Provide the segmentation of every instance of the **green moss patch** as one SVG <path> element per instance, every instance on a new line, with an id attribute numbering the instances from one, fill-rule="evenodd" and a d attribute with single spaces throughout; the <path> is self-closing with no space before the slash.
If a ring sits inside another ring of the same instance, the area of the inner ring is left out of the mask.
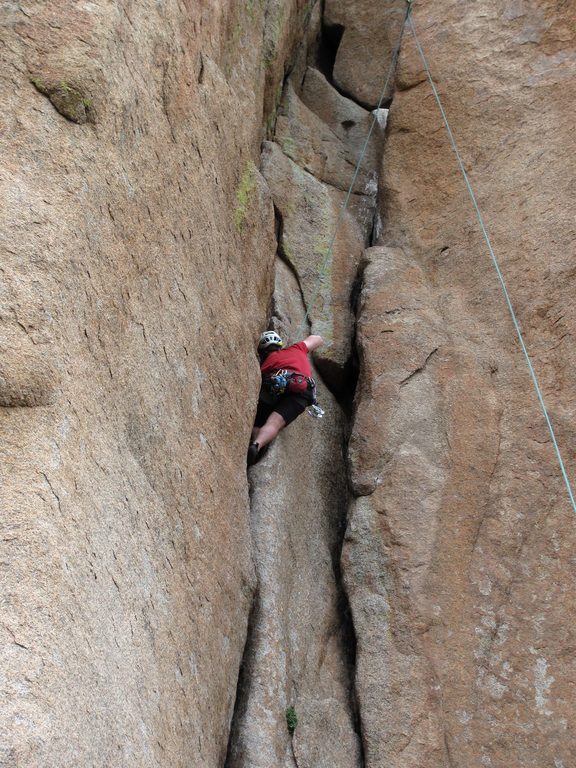
<path id="1" fill-rule="evenodd" d="M 294 733 L 298 724 L 298 720 L 296 712 L 294 706 L 289 706 L 286 711 L 286 720 L 288 732 L 292 736 Z"/>
<path id="2" fill-rule="evenodd" d="M 234 215 L 234 220 L 236 228 L 239 232 L 243 229 L 248 211 L 254 198 L 256 189 L 256 169 L 253 163 L 249 163 L 246 168 L 240 180 L 236 195 L 236 205 Z"/>
<path id="3" fill-rule="evenodd" d="M 90 121 L 92 117 L 92 102 L 77 88 L 64 81 L 60 81 L 56 83 L 44 81 L 41 77 L 30 77 L 30 81 L 39 92 L 47 97 L 57 111 L 67 119 L 78 124 L 83 124 Z"/>

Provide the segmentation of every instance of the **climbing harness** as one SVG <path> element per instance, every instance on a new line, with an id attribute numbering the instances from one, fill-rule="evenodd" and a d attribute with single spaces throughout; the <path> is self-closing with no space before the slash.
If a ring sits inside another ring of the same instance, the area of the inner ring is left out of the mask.
<path id="1" fill-rule="evenodd" d="M 374 116 L 357 162 L 354 173 L 345 198 L 340 208 L 334 231 L 324 258 L 320 267 L 316 288 L 308 305 L 299 331 L 298 336 L 302 335 L 308 322 L 310 313 L 313 309 L 318 298 L 321 284 L 325 277 L 338 232 L 341 226 L 363 161 L 373 132 L 379 116 L 379 112 L 387 92 L 390 81 L 395 70 L 406 25 L 410 14 L 411 0 L 407 0 L 407 4 L 398 38 L 392 54 L 385 82 L 377 106 L 373 112 Z"/>
<path id="2" fill-rule="evenodd" d="M 308 399 L 312 404 L 316 404 L 316 385 L 314 379 L 292 371 L 281 369 L 263 378 L 263 382 L 264 388 L 269 396 L 278 399 L 287 394 L 299 395 Z"/>
<path id="3" fill-rule="evenodd" d="M 437 105 L 439 110 L 461 173 L 463 178 L 491 258 L 503 291 L 504 295 L 522 351 L 526 361 L 534 388 L 547 425 L 561 472 L 573 510 L 576 514 L 576 502 L 556 437 L 536 374 L 522 334 L 518 320 L 497 258 L 493 249 L 487 229 L 474 192 L 466 171 L 452 130 L 437 89 L 433 80 L 428 62 L 419 39 L 413 19 L 410 13 L 410 3 L 409 5 L 406 19 L 409 25 Z"/>
<path id="4" fill-rule="evenodd" d="M 272 374 L 267 376 L 263 380 L 263 385 L 267 393 L 277 399 L 285 394 L 288 386 L 288 380 L 287 371 L 279 370 Z"/>

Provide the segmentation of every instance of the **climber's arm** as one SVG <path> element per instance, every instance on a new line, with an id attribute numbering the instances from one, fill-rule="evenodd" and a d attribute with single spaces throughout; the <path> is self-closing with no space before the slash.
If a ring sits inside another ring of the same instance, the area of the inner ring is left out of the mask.
<path id="1" fill-rule="evenodd" d="M 310 353 L 324 344 L 324 340 L 321 336 L 317 335 L 311 335 L 303 340 Z"/>

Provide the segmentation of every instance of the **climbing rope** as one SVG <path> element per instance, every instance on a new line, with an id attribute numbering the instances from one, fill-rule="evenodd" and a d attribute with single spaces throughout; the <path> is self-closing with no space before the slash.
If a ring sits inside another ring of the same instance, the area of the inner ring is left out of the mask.
<path id="1" fill-rule="evenodd" d="M 298 332 L 299 338 L 305 329 L 309 319 L 309 314 L 314 307 L 319 295 L 321 283 L 325 275 L 335 242 L 338 233 L 343 220 L 363 161 L 375 126 L 378 119 L 378 114 L 385 97 L 391 79 L 395 70 L 406 25 L 410 14 L 411 0 L 408 0 L 397 42 L 393 50 L 387 75 L 377 106 L 373 112 L 374 116 L 357 162 L 354 173 L 345 198 L 340 208 L 334 231 L 324 258 L 319 269 L 319 275 L 314 293 L 311 300 L 307 306 L 303 321 Z"/>
<path id="2" fill-rule="evenodd" d="M 435 99 L 438 107 L 460 170 L 462 175 L 485 241 L 503 291 L 504 295 L 522 351 L 526 360 L 530 374 L 551 438 L 560 468 L 574 512 L 576 513 L 576 503 L 561 453 L 536 374 L 522 334 L 500 266 L 494 251 L 475 195 L 467 174 L 452 130 L 438 92 L 432 77 L 430 68 L 417 33 L 413 19 L 408 10 L 407 21 L 409 25 Z"/>

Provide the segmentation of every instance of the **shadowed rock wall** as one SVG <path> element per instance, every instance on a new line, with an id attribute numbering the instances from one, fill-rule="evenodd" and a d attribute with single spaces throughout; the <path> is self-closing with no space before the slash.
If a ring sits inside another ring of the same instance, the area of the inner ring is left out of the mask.
<path id="1" fill-rule="evenodd" d="M 354 646 L 347 601 L 342 589 L 339 562 L 349 500 L 345 456 L 348 427 L 349 383 L 353 376 L 354 313 L 352 307 L 361 256 L 374 228 L 379 164 L 382 152 L 384 110 L 375 116 L 339 93 L 317 67 L 320 44 L 311 49 L 307 68 L 297 69 L 287 81 L 271 141 L 264 142 L 261 169 L 271 191 L 277 217 L 277 254 L 271 323 L 291 344 L 311 332 L 323 334 L 327 343 L 315 356 L 318 397 L 327 413 L 320 422 L 304 414 L 278 438 L 258 464 L 250 470 L 252 530 L 257 587 L 238 692 L 227 768 L 267 768 L 272 765 L 294 768 L 358 768 L 363 762 L 353 682 Z M 375 130 L 345 215 L 340 214 L 361 148 L 375 118 Z M 299 722 L 292 738 L 287 730 L 286 708 L 293 707 Z"/>

